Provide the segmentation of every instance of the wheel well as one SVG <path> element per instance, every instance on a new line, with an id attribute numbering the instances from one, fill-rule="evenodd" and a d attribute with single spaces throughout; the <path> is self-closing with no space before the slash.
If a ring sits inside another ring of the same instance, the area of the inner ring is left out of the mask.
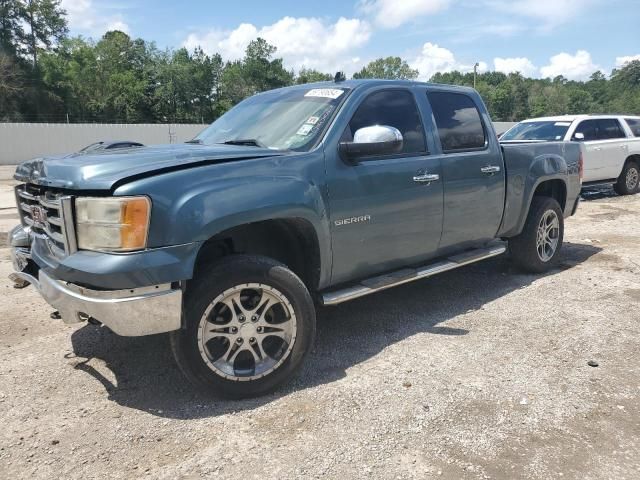
<path id="1" fill-rule="evenodd" d="M 537 196 L 544 196 L 554 198 L 559 204 L 563 212 L 566 204 L 566 187 L 565 183 L 561 180 L 556 179 L 543 182 L 538 185 L 534 193 L 534 197 Z"/>
<path id="2" fill-rule="evenodd" d="M 629 156 L 625 161 L 625 166 L 632 161 L 635 162 L 638 167 L 640 167 L 640 155 L 636 154 Z"/>
<path id="3" fill-rule="evenodd" d="M 276 219 L 241 225 L 219 233 L 205 242 L 199 251 L 195 266 L 194 279 L 204 270 L 221 257 L 234 254 L 247 254 L 262 255 L 278 261 L 284 264 L 303 280 L 306 286 L 312 291 L 318 288 L 320 273 L 320 254 L 317 236 L 312 224 L 306 220 L 299 218 Z"/>

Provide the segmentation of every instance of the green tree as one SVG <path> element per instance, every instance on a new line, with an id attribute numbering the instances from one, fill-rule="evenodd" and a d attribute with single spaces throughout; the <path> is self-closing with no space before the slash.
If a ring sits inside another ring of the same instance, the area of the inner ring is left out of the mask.
<path id="1" fill-rule="evenodd" d="M 374 78 L 381 79 L 392 79 L 413 80 L 417 78 L 419 74 L 418 70 L 411 68 L 408 63 L 399 57 L 389 57 L 376 59 L 368 64 L 352 76 L 356 79 Z"/>
<path id="2" fill-rule="evenodd" d="M 64 16 L 66 13 L 60 6 L 60 0 L 27 0 L 24 6 L 24 16 L 29 28 L 27 35 L 28 40 L 25 49 L 26 53 L 32 58 L 34 67 L 37 67 L 37 57 L 39 48 L 49 49 L 55 41 L 58 41 L 65 37 L 68 31 L 66 20 Z"/>
<path id="3" fill-rule="evenodd" d="M 209 58 L 199 47 L 191 54 L 183 48 L 174 52 L 165 52 L 157 63 L 154 77 L 156 87 L 154 96 L 157 116 L 162 119 L 167 119 L 173 121 L 194 122 L 211 121 L 216 115 L 217 94 L 223 65 L 221 57 L 217 54 Z"/>
<path id="4" fill-rule="evenodd" d="M 25 40 L 24 23 L 24 7 L 23 3 L 17 0 L 0 0 L 0 50 L 5 52 L 5 54 L 15 56 L 19 55 L 19 45 Z"/>
<path id="5" fill-rule="evenodd" d="M 294 74 L 284 69 L 282 59 L 273 57 L 277 51 L 276 47 L 269 44 L 261 37 L 250 42 L 246 49 L 245 56 L 242 60 L 227 63 L 222 74 L 219 99 L 222 107 L 226 110 L 245 98 L 256 93 L 293 84 Z"/>
<path id="6" fill-rule="evenodd" d="M 296 80 L 296 84 L 303 84 L 316 82 L 329 81 L 333 80 L 333 76 L 330 74 L 323 73 L 313 69 L 302 68 L 298 73 Z"/>
<path id="7" fill-rule="evenodd" d="M 159 51 L 153 43 L 116 31 L 108 32 L 100 39 L 67 38 L 65 15 L 59 0 L 0 0 L 0 119 L 25 121 L 64 120 L 68 114 L 71 121 L 182 122 L 210 122 L 251 94 L 296 83 L 332 80 L 332 75 L 303 67 L 296 75 L 285 68 L 274 47 L 261 38 L 249 43 L 243 59 L 225 63 L 219 54 L 209 55 L 199 48 L 192 52 L 185 49 Z M 518 74 L 487 72 L 477 75 L 476 86 L 494 120 L 518 121 L 527 117 L 569 113 L 607 112 L 640 114 L 640 61 L 633 61 L 613 71 L 609 77 L 603 72 L 596 72 L 586 81 L 571 81 L 561 76 L 551 79 L 531 79 Z M 419 73 L 398 56 L 376 59 L 355 74 L 354 78 L 416 78 Z M 432 82 L 473 86 L 473 73 L 454 71 L 433 74 Z"/>
<path id="8" fill-rule="evenodd" d="M 15 63 L 14 59 L 9 55 L 0 50 L 0 121 L 8 121 L 12 119 L 12 113 L 19 110 L 19 99 L 24 88 L 22 82 L 22 75 L 21 71 Z"/>

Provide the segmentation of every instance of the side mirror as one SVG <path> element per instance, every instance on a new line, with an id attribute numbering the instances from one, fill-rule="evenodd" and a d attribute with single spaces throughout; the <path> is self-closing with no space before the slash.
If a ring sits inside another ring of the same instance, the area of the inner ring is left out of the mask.
<path id="1" fill-rule="evenodd" d="M 399 130 L 393 127 L 381 125 L 360 128 L 355 132 L 353 142 L 341 142 L 339 146 L 340 153 L 346 158 L 352 160 L 362 157 L 393 154 L 401 152 L 403 147 L 403 137 Z"/>
<path id="2" fill-rule="evenodd" d="M 585 140 L 585 136 L 584 133 L 580 132 L 574 133 L 573 140 L 578 141 L 583 141 Z"/>

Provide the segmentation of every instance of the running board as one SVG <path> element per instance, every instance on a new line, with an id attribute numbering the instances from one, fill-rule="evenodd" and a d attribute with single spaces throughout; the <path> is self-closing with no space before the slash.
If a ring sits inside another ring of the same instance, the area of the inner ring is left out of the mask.
<path id="1" fill-rule="evenodd" d="M 491 246 L 479 249 L 470 250 L 466 252 L 452 256 L 438 262 L 417 268 L 408 268 L 363 280 L 359 284 L 335 291 L 321 294 L 322 304 L 326 306 L 335 305 L 393 287 L 428 277 L 502 254 L 507 250 L 506 242 L 494 242 Z"/>

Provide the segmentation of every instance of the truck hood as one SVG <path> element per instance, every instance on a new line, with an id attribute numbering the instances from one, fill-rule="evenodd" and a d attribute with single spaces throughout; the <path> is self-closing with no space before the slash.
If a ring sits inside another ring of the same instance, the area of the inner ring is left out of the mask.
<path id="1" fill-rule="evenodd" d="M 117 184 L 125 183 L 129 179 L 178 169 L 194 167 L 200 165 L 277 156 L 281 156 L 284 152 L 248 146 L 217 145 L 211 146 L 195 144 L 173 144 L 109 150 L 101 152 L 76 153 L 68 155 L 38 158 L 24 162 L 17 167 L 14 177 L 16 180 L 55 188 L 91 190 L 110 190 Z"/>

